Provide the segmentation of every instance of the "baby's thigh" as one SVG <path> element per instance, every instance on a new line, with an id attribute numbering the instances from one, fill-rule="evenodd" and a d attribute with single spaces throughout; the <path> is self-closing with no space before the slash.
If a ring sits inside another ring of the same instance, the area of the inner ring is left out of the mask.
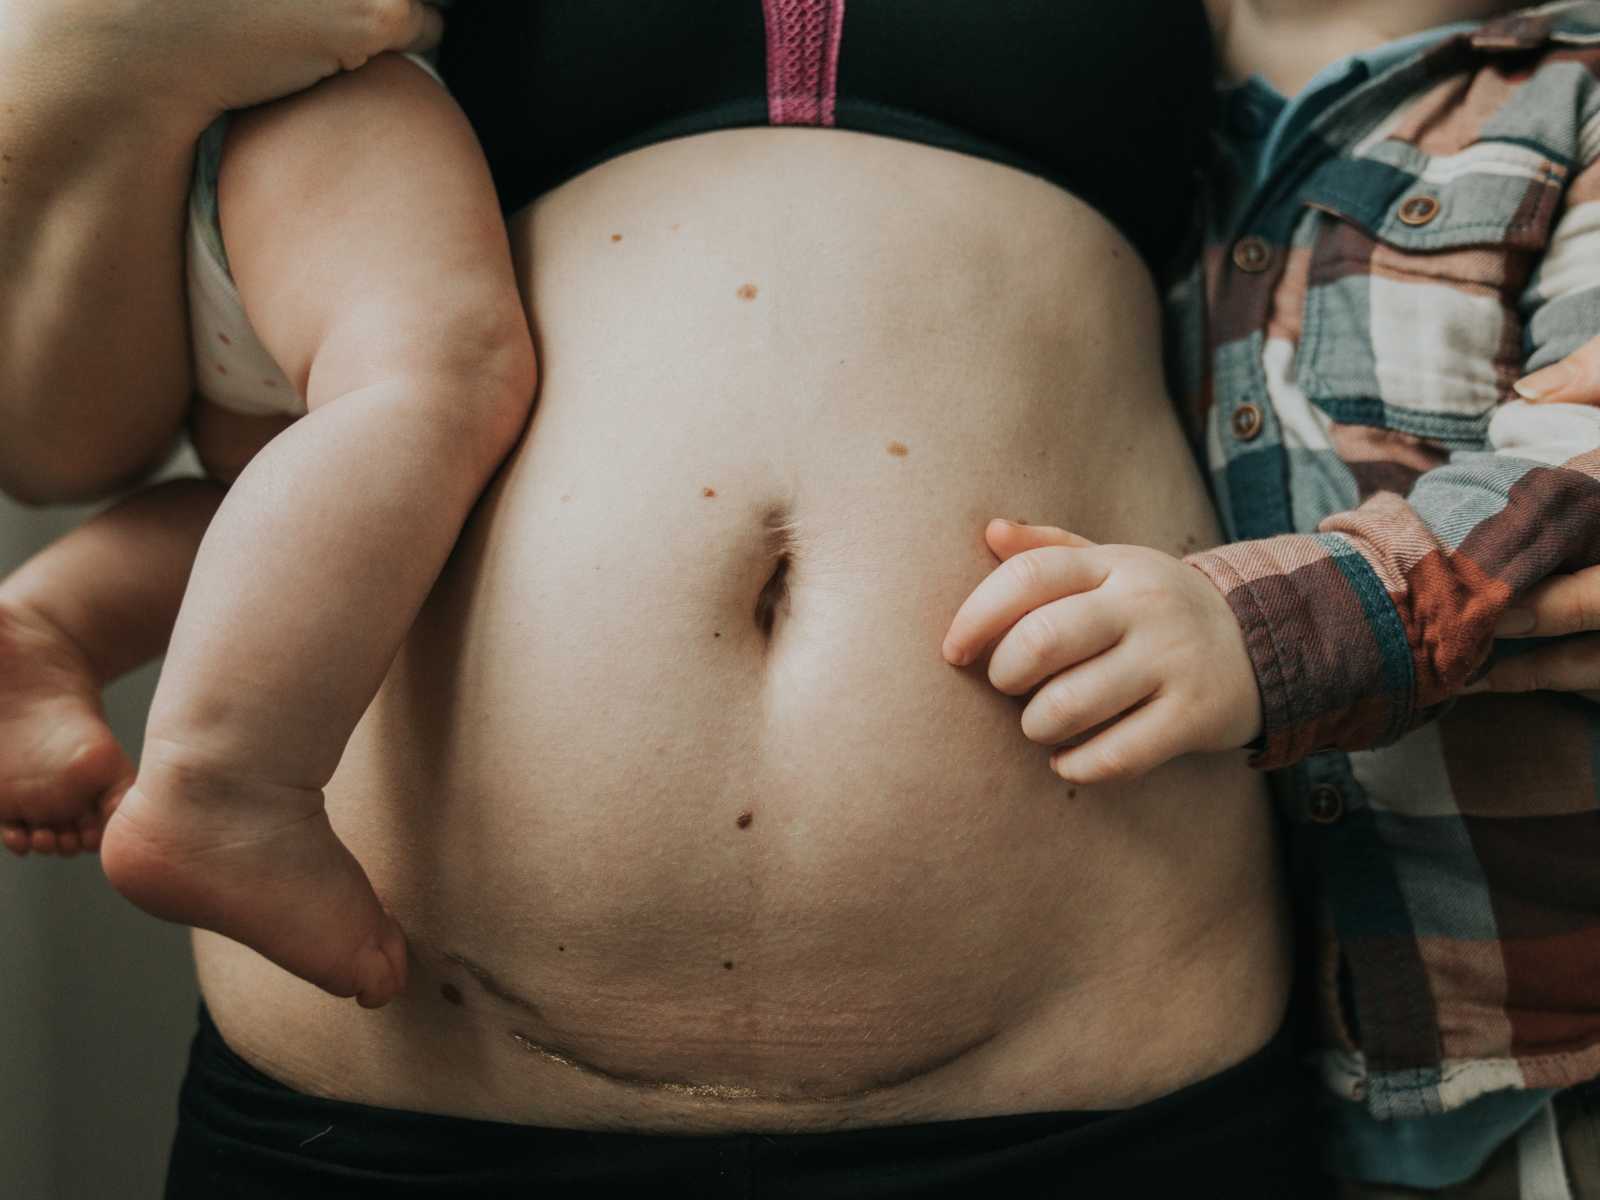
<path id="1" fill-rule="evenodd" d="M 237 116 L 229 130 L 218 179 L 219 215 L 227 256 L 251 325 L 310 407 L 339 390 L 332 377 L 435 368 L 440 357 L 482 362 L 484 344 L 529 337 L 512 267 L 506 231 L 488 169 L 469 123 L 441 85 L 413 63 L 388 54 L 297 96 Z M 329 345 L 338 346 L 342 360 L 330 362 Z M 325 386 L 313 386 L 312 365 Z"/>
<path id="2" fill-rule="evenodd" d="M 288 415 L 259 415 L 236 412 L 200 398 L 192 405 L 189 417 L 190 438 L 197 455 L 209 478 L 232 483 L 259 451 L 297 419 Z"/>

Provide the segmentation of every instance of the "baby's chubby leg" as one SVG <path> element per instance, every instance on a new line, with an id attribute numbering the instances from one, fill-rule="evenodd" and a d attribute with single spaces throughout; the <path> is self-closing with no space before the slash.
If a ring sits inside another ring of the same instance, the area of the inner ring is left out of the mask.
<path id="1" fill-rule="evenodd" d="M 201 546 L 152 710 L 138 779 L 106 827 L 101 859 L 112 884 L 149 912 L 231 936 L 327 991 L 377 1007 L 404 988 L 405 940 L 324 812 L 323 790 L 481 491 L 524 428 L 535 388 L 532 345 L 492 184 L 470 129 L 443 89 L 410 62 L 387 56 L 298 96 L 240 117 L 230 133 L 220 180 L 221 219 L 229 257 L 251 324 L 308 401 L 309 414 L 266 447 L 239 476 Z"/>

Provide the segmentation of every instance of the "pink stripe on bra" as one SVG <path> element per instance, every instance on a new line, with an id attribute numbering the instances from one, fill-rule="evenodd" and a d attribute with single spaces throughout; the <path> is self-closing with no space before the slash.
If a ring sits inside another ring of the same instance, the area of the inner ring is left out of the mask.
<path id="1" fill-rule="evenodd" d="M 774 125 L 834 125 L 837 73 L 845 0 L 763 0 L 766 29 L 769 122 Z"/>

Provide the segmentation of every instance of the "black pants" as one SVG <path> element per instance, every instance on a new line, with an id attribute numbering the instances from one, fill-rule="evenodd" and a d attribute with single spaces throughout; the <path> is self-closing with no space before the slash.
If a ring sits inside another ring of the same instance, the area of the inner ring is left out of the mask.
<path id="1" fill-rule="evenodd" d="M 584 1132 L 416 1113 L 321 1099 L 298 1092 L 252 1068 L 226 1045 L 202 1004 L 180 1101 L 180 1120 L 167 1179 L 167 1200 L 318 1200 L 335 1197 L 434 1197 L 461 1200 L 674 1196 L 784 1200 L 952 1197 L 1103 1197 L 1226 1196 L 1233 1200 L 1314 1200 L 1327 1192 L 1315 1151 L 1310 1077 L 1296 1064 L 1284 1032 L 1249 1059 L 1220 1074 L 1131 1110 L 1035 1113 L 826 1133 L 689 1136 Z"/>

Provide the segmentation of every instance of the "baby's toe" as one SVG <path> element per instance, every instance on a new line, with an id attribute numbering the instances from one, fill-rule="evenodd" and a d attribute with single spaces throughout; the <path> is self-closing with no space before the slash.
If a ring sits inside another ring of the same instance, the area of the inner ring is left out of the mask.
<path id="1" fill-rule="evenodd" d="M 83 850 L 87 852 L 95 852 L 99 848 L 101 829 L 101 818 L 96 814 L 89 814 L 80 818 L 77 824 L 77 831 Z"/>
<path id="2" fill-rule="evenodd" d="M 76 828 L 59 827 L 55 830 L 56 838 L 56 853 L 63 858 L 75 857 L 81 851 L 81 838 Z"/>
<path id="3" fill-rule="evenodd" d="M 31 838 L 29 828 L 20 822 L 0 822 L 0 844 L 7 850 L 20 857 L 27 855 L 31 849 Z"/>
<path id="4" fill-rule="evenodd" d="M 56 836 L 54 830 L 46 827 L 37 827 L 32 830 L 31 841 L 32 852 L 44 854 L 54 854 L 56 850 Z"/>

